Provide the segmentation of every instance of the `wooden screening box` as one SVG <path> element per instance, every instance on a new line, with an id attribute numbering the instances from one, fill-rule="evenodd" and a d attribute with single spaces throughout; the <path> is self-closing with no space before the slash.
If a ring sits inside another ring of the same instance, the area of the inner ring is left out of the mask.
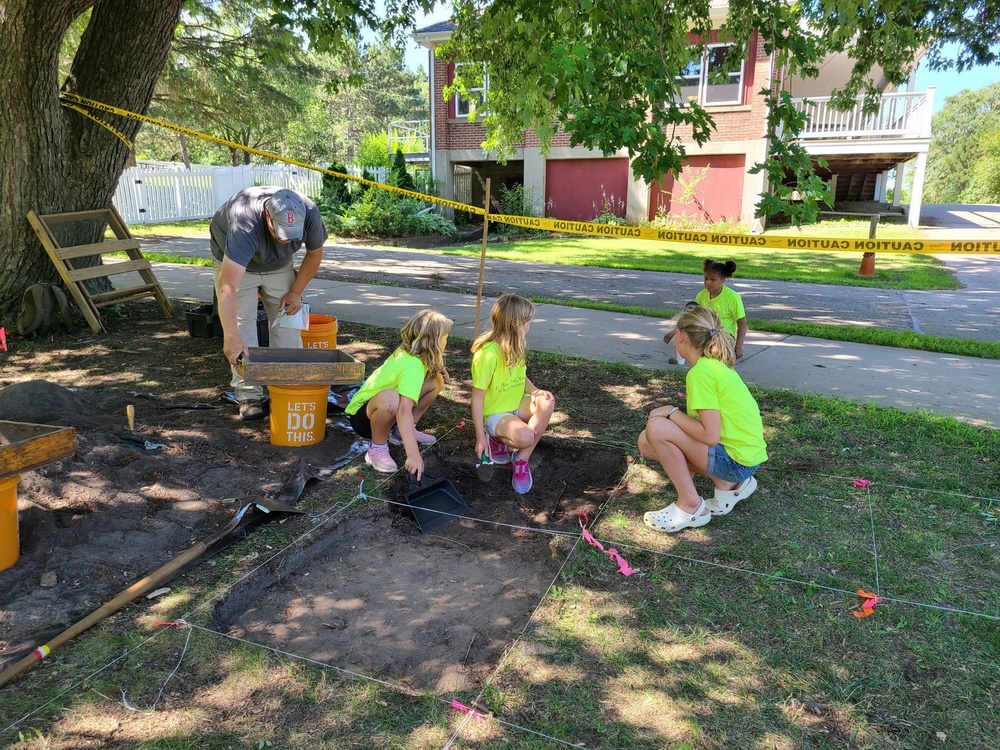
<path id="1" fill-rule="evenodd" d="M 76 432 L 75 428 L 6 421 L 0 421 L 0 480 L 19 474 L 74 455 L 77 447 Z"/>
<path id="2" fill-rule="evenodd" d="M 247 383 L 257 385 L 343 385 L 361 383 L 365 376 L 364 365 L 342 350 L 336 349 L 301 349 L 256 347 L 249 349 L 249 355 L 242 358 L 236 367 Z"/>

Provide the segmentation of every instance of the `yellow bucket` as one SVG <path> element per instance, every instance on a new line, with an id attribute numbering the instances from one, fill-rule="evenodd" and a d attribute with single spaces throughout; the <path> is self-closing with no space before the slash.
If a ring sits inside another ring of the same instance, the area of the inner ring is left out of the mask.
<path id="1" fill-rule="evenodd" d="M 19 557 L 19 545 L 17 507 L 17 487 L 20 477 L 15 476 L 0 480 L 0 572 L 14 566 Z"/>
<path id="2" fill-rule="evenodd" d="M 337 349 L 337 344 L 338 325 L 336 317 L 324 315 L 313 314 L 309 315 L 309 329 L 301 331 L 302 348 Z"/>
<path id="3" fill-rule="evenodd" d="M 314 445 L 324 440 L 329 386 L 303 385 L 269 385 L 268 389 L 270 396 L 270 441 L 271 445 L 298 447 Z"/>

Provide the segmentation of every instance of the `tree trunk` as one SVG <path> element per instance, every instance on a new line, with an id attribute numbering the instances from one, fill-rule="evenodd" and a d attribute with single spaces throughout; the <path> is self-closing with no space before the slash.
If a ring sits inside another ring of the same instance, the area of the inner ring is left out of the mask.
<path id="1" fill-rule="evenodd" d="M 96 6 L 76 54 L 65 89 L 96 100 L 144 114 L 168 53 L 183 0 L 164 0 L 154 3 L 135 0 L 50 0 L 44 4 L 31 0 L 0 0 L 0 38 L 6 40 L 4 53 L 0 58 L 0 88 L 5 94 L 0 115 L 0 217 L 0 324 L 9 326 L 18 314 L 24 289 L 37 281 L 57 281 L 57 274 L 25 218 L 30 209 L 43 214 L 109 207 L 129 150 L 114 134 L 59 103 L 58 63 L 61 40 L 72 21 L 89 7 Z M 95 113 L 129 138 L 135 137 L 140 123 L 123 118 Z M 91 226 L 86 232 L 95 240 L 100 230 Z"/>

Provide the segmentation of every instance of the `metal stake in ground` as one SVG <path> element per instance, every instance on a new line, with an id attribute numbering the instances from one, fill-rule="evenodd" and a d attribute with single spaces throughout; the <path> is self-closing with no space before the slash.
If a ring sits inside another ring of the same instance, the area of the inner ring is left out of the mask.
<path id="1" fill-rule="evenodd" d="M 490 207 L 491 185 L 491 178 L 487 177 L 485 185 L 483 228 L 482 242 L 477 293 L 475 315 L 475 321 L 474 338 L 479 336 L 480 311 L 484 278 L 484 269 L 489 225 Z"/>

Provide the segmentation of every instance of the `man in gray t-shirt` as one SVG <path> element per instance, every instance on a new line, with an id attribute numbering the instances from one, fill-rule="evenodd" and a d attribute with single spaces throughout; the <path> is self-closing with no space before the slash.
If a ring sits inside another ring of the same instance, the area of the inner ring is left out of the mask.
<path id="1" fill-rule="evenodd" d="M 292 315 L 302 307 L 302 294 L 321 264 L 323 245 L 328 236 L 317 207 L 311 200 L 292 190 L 273 187 L 253 187 L 239 191 L 217 211 L 210 225 L 211 244 L 219 316 L 224 332 L 224 354 L 232 364 L 251 347 L 257 346 L 257 298 L 259 294 L 271 323 L 283 311 Z M 246 421 L 262 419 L 264 414 L 261 404 L 263 392 L 261 387 L 247 385 L 234 367 L 232 383 L 240 404 L 240 415 Z M 301 340 L 299 330 L 274 326 L 271 330 L 271 346 L 287 348 L 301 348 Z M 293 262 L 294 254 L 303 246 L 306 252 L 297 274 Z"/>

